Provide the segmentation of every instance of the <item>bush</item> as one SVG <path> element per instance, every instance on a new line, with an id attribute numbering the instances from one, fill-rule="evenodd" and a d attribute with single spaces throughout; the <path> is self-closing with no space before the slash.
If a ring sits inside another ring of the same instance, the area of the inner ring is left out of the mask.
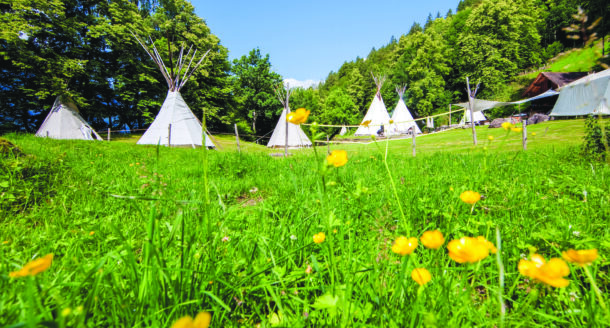
<path id="1" fill-rule="evenodd" d="M 609 151 L 608 146 L 610 143 L 610 133 L 607 132 L 610 128 L 610 123 L 606 123 L 604 128 L 595 116 L 590 116 L 585 121 L 585 131 L 584 142 L 582 148 L 582 154 L 586 157 L 590 158 L 594 160 L 603 161 L 609 158 L 607 155 Z"/>

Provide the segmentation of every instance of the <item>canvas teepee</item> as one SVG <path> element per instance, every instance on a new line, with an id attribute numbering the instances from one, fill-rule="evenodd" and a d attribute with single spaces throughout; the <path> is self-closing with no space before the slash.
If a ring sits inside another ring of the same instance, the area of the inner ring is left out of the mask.
<path id="1" fill-rule="evenodd" d="M 373 78 L 377 87 L 376 93 L 372 102 L 364 118 L 355 133 L 356 136 L 377 135 L 377 131 L 383 126 L 385 132 L 387 132 L 390 118 L 383 101 L 380 91 L 386 78 L 384 77 L 377 77 L 373 76 Z M 368 121 L 368 125 L 364 123 Z"/>
<path id="2" fill-rule="evenodd" d="M 97 140 L 103 140 L 87 123 L 80 115 L 77 107 L 69 97 L 65 96 L 58 96 L 55 101 L 51 110 L 36 133 L 37 137 L 48 137 L 56 139 L 74 139 L 93 140 L 94 135 Z"/>
<path id="3" fill-rule="evenodd" d="M 156 63 L 168 84 L 169 90 L 165 100 L 158 114 L 153 122 L 136 144 L 145 144 L 171 146 L 192 146 L 190 147 L 202 146 L 202 138 L 204 134 L 202 130 L 202 124 L 192 112 L 180 94 L 180 90 L 204 60 L 209 50 L 200 59 L 191 69 L 197 50 L 195 50 L 191 56 L 192 45 L 184 55 L 184 47 L 181 48 L 175 67 L 167 67 L 163 61 L 159 52 L 151 39 L 152 51 L 134 34 L 136 39 L 155 63 Z M 211 148 L 215 147 L 207 134 L 205 134 L 205 145 Z M 172 54 L 170 44 L 170 63 Z"/>
<path id="4" fill-rule="evenodd" d="M 309 139 L 299 125 L 292 124 L 287 121 L 287 115 L 290 111 L 289 103 L 290 91 L 289 87 L 287 85 L 284 93 L 284 89 L 276 88 L 276 93 L 284 108 L 276 126 L 266 147 L 275 148 L 295 148 L 308 147 L 312 145 L 311 141 Z"/>
<path id="5" fill-rule="evenodd" d="M 467 108 L 464 113 L 464 115 L 460 121 L 460 125 L 464 125 L 471 122 L 471 119 L 470 110 Z M 478 122 L 486 121 L 487 119 L 485 116 L 482 111 L 475 111 L 474 114 L 474 119 L 475 123 Z"/>
<path id="6" fill-rule="evenodd" d="M 417 134 L 421 134 L 421 131 L 418 126 L 413 120 L 413 116 L 412 116 L 403 99 L 403 96 L 406 89 L 406 85 L 401 86 L 396 86 L 396 91 L 399 95 L 399 99 L 392 116 L 392 122 L 390 129 L 390 134 L 396 135 L 401 134 L 406 134 L 414 130 Z"/>

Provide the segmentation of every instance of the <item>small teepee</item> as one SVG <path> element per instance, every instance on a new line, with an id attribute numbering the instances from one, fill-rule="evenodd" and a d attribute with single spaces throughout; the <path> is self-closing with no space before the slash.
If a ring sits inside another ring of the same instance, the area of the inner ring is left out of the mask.
<path id="1" fill-rule="evenodd" d="M 170 146 L 189 146 L 193 147 L 202 146 L 202 138 L 204 134 L 202 130 L 202 125 L 198 118 L 192 112 L 180 94 L 180 90 L 204 60 L 209 51 L 209 49 L 191 69 L 197 50 L 195 50 L 191 56 L 192 45 L 184 55 L 185 46 L 182 46 L 174 67 L 167 67 L 163 61 L 151 38 L 152 51 L 135 34 L 133 35 L 140 44 L 159 68 L 165 79 L 168 85 L 169 90 L 165 100 L 158 114 L 153 122 L 136 144 L 144 144 Z M 205 134 L 205 146 L 211 148 L 215 147 L 207 134 Z M 170 47 L 170 62 L 172 62 L 171 57 L 171 44 Z"/>
<path id="2" fill-rule="evenodd" d="M 355 136 L 378 135 L 378 131 L 383 127 L 383 131 L 387 132 L 389 124 L 390 117 L 384 104 L 380 91 L 385 80 L 385 76 L 381 77 L 373 77 L 377 88 L 375 96 L 364 118 L 355 133 Z"/>
<path id="3" fill-rule="evenodd" d="M 462 118 L 460 122 L 460 125 L 464 125 L 467 123 L 471 123 L 471 118 L 470 111 L 467 107 L 464 112 L 464 116 Z M 483 113 L 482 111 L 475 111 L 474 114 L 474 121 L 475 123 L 480 122 L 488 120 L 487 119 Z"/>
<path id="4" fill-rule="evenodd" d="M 406 89 L 406 85 L 401 86 L 396 86 L 396 91 L 399 95 L 399 99 L 392 116 L 392 122 L 390 129 L 390 134 L 396 135 L 401 134 L 406 134 L 414 131 L 418 134 L 421 134 L 421 131 L 418 126 L 413 120 L 413 116 L 412 116 L 403 99 L 404 94 Z"/>
<path id="5" fill-rule="evenodd" d="M 69 97 L 65 96 L 58 96 L 55 101 L 51 110 L 36 133 L 37 137 L 47 137 L 57 139 L 72 139 L 93 140 L 94 135 L 97 140 L 103 140 L 88 124 L 80 115 L 77 107 Z"/>
<path id="6" fill-rule="evenodd" d="M 289 103 L 290 93 L 289 85 L 287 85 L 285 90 L 279 87 L 275 89 L 277 95 L 284 108 L 276 126 L 266 147 L 275 148 L 299 148 L 312 146 L 312 143 L 299 125 L 292 124 L 287 121 L 287 116 L 290 111 Z"/>

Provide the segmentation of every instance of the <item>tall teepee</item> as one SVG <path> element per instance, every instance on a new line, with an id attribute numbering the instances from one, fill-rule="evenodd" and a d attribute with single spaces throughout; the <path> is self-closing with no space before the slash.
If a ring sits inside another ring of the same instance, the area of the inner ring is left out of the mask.
<path id="1" fill-rule="evenodd" d="M 266 147 L 275 148 L 298 148 L 312 146 L 311 142 L 299 125 L 292 124 L 287 121 L 287 116 L 290 111 L 289 103 L 290 91 L 289 86 L 286 86 L 285 93 L 283 88 L 276 88 L 276 93 L 284 108 L 276 126 Z"/>
<path id="2" fill-rule="evenodd" d="M 182 46 L 174 67 L 167 67 L 163 61 L 151 38 L 152 50 L 147 47 L 142 40 L 134 34 L 135 38 L 158 66 L 168 85 L 169 89 L 165 100 L 158 114 L 153 122 L 136 144 L 146 144 L 170 146 L 189 146 L 194 147 L 202 145 L 202 138 L 204 134 L 202 131 L 202 124 L 192 112 L 180 94 L 180 90 L 203 61 L 209 51 L 207 51 L 195 65 L 191 68 L 194 59 L 197 53 L 196 49 L 191 56 L 192 45 L 184 55 L 185 46 Z M 206 133 L 205 136 L 205 145 L 208 147 L 216 147 Z M 171 44 L 170 46 L 170 64 L 172 61 Z"/>
<path id="3" fill-rule="evenodd" d="M 74 139 L 93 140 L 94 137 L 99 140 L 103 140 L 87 123 L 80 115 L 77 107 L 69 97 L 65 96 L 58 96 L 55 101 L 53 107 L 36 133 L 37 137 L 48 137 L 56 139 Z"/>
<path id="4" fill-rule="evenodd" d="M 385 80 L 385 76 L 381 77 L 373 76 L 377 89 L 376 93 L 370 106 L 361 124 L 358 128 L 355 133 L 356 136 L 376 135 L 383 125 L 385 133 L 388 131 L 390 117 L 384 104 L 380 91 Z"/>
<path id="5" fill-rule="evenodd" d="M 396 91 L 399 95 L 399 99 L 392 116 L 392 120 L 393 122 L 390 127 L 390 134 L 396 135 L 399 134 L 406 134 L 410 132 L 414 131 L 418 134 L 421 134 L 421 131 L 418 126 L 413 120 L 413 116 L 412 116 L 403 99 L 404 94 L 406 89 L 406 85 L 401 86 L 396 86 Z"/>

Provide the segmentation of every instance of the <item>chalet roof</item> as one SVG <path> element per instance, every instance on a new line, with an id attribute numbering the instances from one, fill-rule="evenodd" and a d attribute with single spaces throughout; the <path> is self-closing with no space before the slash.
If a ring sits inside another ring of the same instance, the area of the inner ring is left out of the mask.
<path id="1" fill-rule="evenodd" d="M 550 89 L 555 90 L 569 83 L 579 79 L 587 75 L 587 72 L 541 72 L 536 78 L 528 87 L 523 93 L 523 97 L 533 97 L 542 93 Z"/>

